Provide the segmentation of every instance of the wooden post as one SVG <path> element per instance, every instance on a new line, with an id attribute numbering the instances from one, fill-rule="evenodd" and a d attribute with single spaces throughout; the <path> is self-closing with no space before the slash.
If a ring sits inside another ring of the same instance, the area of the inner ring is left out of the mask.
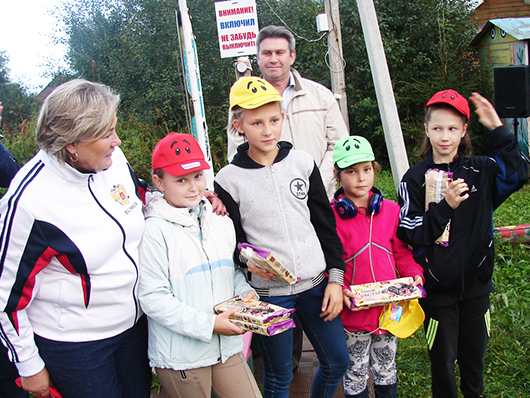
<path id="1" fill-rule="evenodd" d="M 409 165 L 394 94 L 377 18 L 376 12 L 373 0 L 357 0 L 357 4 L 366 45 L 380 113 L 390 162 L 395 186 L 397 191 L 402 177 L 408 169 Z"/>
<path id="2" fill-rule="evenodd" d="M 349 131 L 349 124 L 347 104 L 346 87 L 344 73 L 344 63 L 342 45 L 340 18 L 338 0 L 325 0 L 325 12 L 327 16 L 329 25 L 328 46 L 331 74 L 331 89 L 338 100 L 340 109 L 345 123 Z"/>

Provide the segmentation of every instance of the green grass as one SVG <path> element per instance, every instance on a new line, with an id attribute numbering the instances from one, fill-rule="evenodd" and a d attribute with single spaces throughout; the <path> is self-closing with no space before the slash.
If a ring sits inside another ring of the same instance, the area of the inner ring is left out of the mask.
<path id="1" fill-rule="evenodd" d="M 507 398 L 530 397 L 530 363 L 526 352 L 530 346 L 530 249 L 528 245 L 514 244 L 504 241 L 496 243 L 496 266 L 493 278 L 495 289 L 491 296 L 492 324 L 490 340 L 485 359 L 485 393 L 488 398 Z M 412 337 L 400 340 L 397 358 L 399 385 L 399 393 L 400 397 L 423 398 L 430 397 L 430 366 L 423 331 L 421 327 Z M 522 189 L 514 194 L 494 212 L 494 226 L 499 227 L 530 223 L 530 185 L 525 185 Z M 383 171 L 374 184 L 382 190 L 386 198 L 396 201 L 396 195 L 390 171 Z"/>

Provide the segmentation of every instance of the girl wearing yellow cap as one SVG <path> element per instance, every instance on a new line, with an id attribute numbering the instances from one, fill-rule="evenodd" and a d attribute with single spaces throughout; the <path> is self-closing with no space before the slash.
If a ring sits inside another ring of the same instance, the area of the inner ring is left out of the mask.
<path id="1" fill-rule="evenodd" d="M 293 150 L 290 143 L 279 141 L 284 115 L 280 102 L 282 98 L 270 83 L 256 77 L 245 77 L 238 80 L 230 90 L 230 104 L 234 128 L 245 135 L 247 142 L 240 145 L 232 162 L 216 175 L 215 188 L 234 222 L 238 242 L 251 244 L 269 251 L 300 280 L 293 285 L 273 279 L 274 275 L 235 255 L 235 259 L 242 268 L 250 284 L 260 296 L 261 300 L 288 308 L 296 308 L 295 314 L 316 352 L 321 364 L 313 380 L 312 397 L 332 398 L 348 366 L 349 359 L 339 313 L 342 309 L 342 287 L 345 268 L 342 258 L 342 245 L 336 232 L 334 218 L 318 168 L 310 155 L 302 151 Z M 264 360 L 264 379 L 263 388 L 265 397 L 288 397 L 292 374 L 292 328 L 272 337 L 257 335 Z"/>

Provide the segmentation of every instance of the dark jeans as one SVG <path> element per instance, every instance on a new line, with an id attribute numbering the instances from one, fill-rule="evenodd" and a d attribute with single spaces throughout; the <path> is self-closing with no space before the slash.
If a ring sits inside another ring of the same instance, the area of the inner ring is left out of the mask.
<path id="1" fill-rule="evenodd" d="M 484 365 L 483 361 L 489 337 L 489 294 L 478 298 L 462 301 L 446 307 L 423 307 L 426 317 L 424 325 L 427 335 L 427 341 L 432 343 L 429 353 L 431 364 L 431 371 L 433 398 L 458 398 L 455 374 L 455 361 L 457 361 L 460 369 L 461 386 L 460 388 L 465 398 L 479 398 L 483 391 L 483 373 Z"/>
<path id="2" fill-rule="evenodd" d="M 96 397 L 117 398 L 150 398 L 151 372 L 147 357 L 147 324 L 146 319 L 144 315 L 134 327 L 112 338 L 87 342 L 61 342 L 49 340 L 35 335 L 35 340 L 53 383 L 65 398 L 92 398 Z"/>
<path id="3" fill-rule="evenodd" d="M 15 365 L 9 361 L 7 354 L 7 350 L 5 346 L 0 343 L 0 398 L 29 398 L 29 393 L 18 387 L 15 382 L 16 378 L 18 378 L 18 372 Z"/>
<path id="4" fill-rule="evenodd" d="M 298 295 L 286 296 L 262 297 L 263 301 L 289 308 L 296 308 L 296 313 L 304 331 L 316 352 L 320 365 L 314 377 L 311 396 L 315 398 L 329 398 L 333 397 L 338 386 L 349 365 L 349 357 L 342 323 L 339 316 L 332 321 L 324 322 L 320 316 L 323 297 L 327 282 L 325 281 L 318 286 Z M 292 328 L 282 333 L 271 337 L 256 335 L 259 341 L 264 365 L 264 381 L 263 386 L 265 398 L 287 398 L 293 375 L 292 370 Z"/>

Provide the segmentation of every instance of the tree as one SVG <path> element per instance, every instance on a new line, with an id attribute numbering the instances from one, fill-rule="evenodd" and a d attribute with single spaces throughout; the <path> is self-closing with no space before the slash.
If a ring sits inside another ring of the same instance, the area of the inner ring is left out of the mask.
<path id="1" fill-rule="evenodd" d="M 122 106 L 124 110 L 157 124 L 165 124 L 172 129 L 180 129 L 185 123 L 182 100 L 183 96 L 180 67 L 177 55 L 178 47 L 173 2 L 166 0 L 153 1 L 145 0 L 134 1 L 128 0 L 115 1 L 99 0 L 78 0 L 63 5 L 63 17 L 66 27 L 68 49 L 68 59 L 70 66 L 80 77 L 104 83 L 116 89 L 122 97 Z"/>
<path id="2" fill-rule="evenodd" d="M 161 127 L 160 136 L 170 131 L 186 131 L 185 98 L 175 19 L 176 2 L 167 0 L 152 1 L 148 0 L 76 0 L 63 5 L 62 16 L 66 27 L 69 65 L 81 77 L 101 82 L 115 88 L 122 97 L 121 113 L 131 117 L 138 117 L 142 123 L 150 122 Z M 220 59 L 217 37 L 214 3 L 195 0 L 189 0 L 188 5 L 196 40 L 207 119 L 214 163 L 222 166 L 226 161 L 226 128 L 229 90 L 234 80 L 233 59 Z M 293 6 L 284 1 L 277 2 L 283 10 L 291 15 L 303 16 L 304 23 L 315 18 L 308 11 L 313 9 L 321 2 L 309 0 L 292 0 Z M 309 70 L 314 62 L 303 62 Z M 280 23 L 274 16 L 270 12 L 272 22 Z M 320 52 L 325 54 L 325 48 L 321 45 Z"/>
<path id="3" fill-rule="evenodd" d="M 3 134 L 12 137 L 18 130 L 20 125 L 26 121 L 36 110 L 37 106 L 37 100 L 35 96 L 28 93 L 24 87 L 17 83 L 11 82 L 9 76 L 9 70 L 6 65 L 9 59 L 5 52 L 0 52 L 0 100 L 4 108 L 2 114 L 2 120 L 1 125 Z"/>
<path id="4" fill-rule="evenodd" d="M 469 0 L 427 0 L 407 2 L 400 2 L 389 0 L 376 0 L 375 4 L 400 116 L 402 128 L 410 158 L 415 159 L 414 150 L 423 140 L 423 119 L 424 107 L 429 98 L 437 91 L 447 88 L 453 88 L 467 96 L 473 91 L 479 91 L 486 95 L 491 93 L 487 76 L 480 68 L 476 51 L 470 48 L 469 44 L 476 33 L 476 28 L 471 19 L 474 2 Z M 344 55 L 347 62 L 346 74 L 351 133 L 369 136 L 378 154 L 386 154 L 383 134 L 370 69 L 355 0 L 345 0 L 341 4 L 342 27 Z M 480 134 L 476 134 L 474 144 L 482 147 Z M 475 122 L 473 130 L 480 131 Z"/>
<path id="5" fill-rule="evenodd" d="M 176 2 L 167 0 L 75 0 L 63 6 L 63 16 L 67 29 L 68 56 L 71 68 L 80 76 L 107 84 L 116 89 L 122 96 L 122 113 L 159 127 L 159 137 L 170 131 L 186 131 L 185 98 L 175 19 Z M 434 92 L 449 86 L 466 95 L 477 89 L 488 96 L 487 80 L 480 70 L 476 52 L 468 47 L 476 29 L 471 21 L 474 0 L 427 0 L 406 2 L 389 0 L 375 0 L 381 30 L 394 87 L 406 143 L 410 156 L 423 137 L 423 106 Z M 231 59 L 220 59 L 215 18 L 214 2 L 187 0 L 196 40 L 206 112 L 213 157 L 217 168 L 225 163 L 226 143 L 225 127 L 227 119 L 229 89 L 235 78 Z M 366 136 L 372 143 L 380 159 L 385 163 L 386 148 L 367 55 L 355 0 L 342 0 L 340 6 L 351 133 Z M 297 58 L 295 66 L 304 76 L 329 86 L 330 72 L 326 64 L 327 38 L 316 32 L 315 16 L 324 11 L 323 0 L 256 0 L 260 26 L 271 24 L 284 24 L 295 33 L 297 40 Z M 475 135 L 475 143 L 480 143 L 480 135 Z M 254 74 L 260 73 L 254 64 Z"/>

